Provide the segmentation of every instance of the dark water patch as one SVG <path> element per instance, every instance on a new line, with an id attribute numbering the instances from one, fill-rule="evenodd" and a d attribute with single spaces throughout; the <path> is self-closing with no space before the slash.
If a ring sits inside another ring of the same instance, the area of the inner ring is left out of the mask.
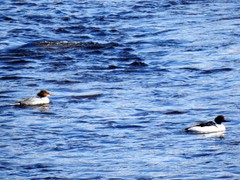
<path id="1" fill-rule="evenodd" d="M 33 79 L 30 77 L 26 77 L 15 75 L 10 76 L 12 75 L 6 75 L 8 76 L 4 76 L 0 77 L 0 80 L 13 80 L 26 79 Z"/>
<path id="2" fill-rule="evenodd" d="M 181 0 L 171 1 L 173 0 L 166 0 L 165 2 L 164 0 L 163 7 L 166 8 L 174 8 L 175 6 L 182 5 L 189 5 L 194 3 L 194 0 L 193 1 Z"/>
<path id="3" fill-rule="evenodd" d="M 233 68 L 221 68 L 217 69 L 213 69 L 207 70 L 202 70 L 201 74 L 210 74 L 217 73 L 226 72 L 234 70 Z"/>
<path id="4" fill-rule="evenodd" d="M 121 68 L 121 72 L 126 73 L 136 73 L 135 75 L 139 73 L 151 73 L 154 68 L 149 68 L 149 66 L 147 65 L 140 65 L 142 64 L 138 65 L 136 63 L 136 66 L 128 64 L 129 65 L 126 65 L 122 70 Z"/>
<path id="5" fill-rule="evenodd" d="M 17 71 L 21 68 L 25 68 L 27 70 L 33 69 L 34 68 L 30 65 L 25 64 L 21 64 L 15 65 L 17 64 L 11 65 L 13 64 L 9 64 L 5 66 L 0 67 L 3 69 L 5 69 L 5 70 L 10 72 L 11 71 Z"/>
<path id="6" fill-rule="evenodd" d="M 86 33 L 89 34 L 91 34 L 95 36 L 101 37 L 105 37 L 110 35 L 113 33 L 110 32 L 97 27 L 90 27 L 92 28 L 88 29 Z M 99 17 L 95 19 L 97 20 L 101 19 L 99 18 Z"/>
<path id="7" fill-rule="evenodd" d="M 81 81 L 81 83 L 94 82 L 98 81 L 101 82 L 106 82 L 110 83 L 121 82 L 123 81 L 123 79 L 118 77 L 119 76 L 114 76 L 114 74 L 110 76 L 106 75 L 108 74 L 108 72 L 106 72 L 107 74 L 103 73 L 99 73 L 98 75 L 95 74 L 90 71 L 91 72 L 84 73 L 86 74 L 80 74 L 78 73 L 74 74 L 80 76 L 78 77 Z M 101 72 L 103 71 L 98 71 Z"/>
<path id="8" fill-rule="evenodd" d="M 52 18 L 50 15 L 36 15 L 30 14 L 32 15 L 25 15 L 24 17 L 29 21 L 34 21 L 38 23 L 49 24 L 53 24 L 52 20 L 51 22 Z"/>
<path id="9" fill-rule="evenodd" d="M 53 167 L 49 164 L 36 163 L 36 164 L 22 165 L 21 167 L 24 169 L 30 170 L 33 169 L 40 169 L 49 168 Z"/>
<path id="10" fill-rule="evenodd" d="M 122 129 L 141 129 L 146 127 L 139 125 L 129 124 L 131 125 L 117 125 L 113 126 L 113 128 Z"/>
<path id="11" fill-rule="evenodd" d="M 15 1 L 11 2 L 11 5 L 18 6 L 24 6 L 31 7 L 38 6 L 38 4 L 31 2 L 27 2 L 23 0 L 16 0 L 18 1 L 13 2 Z"/>
<path id="12" fill-rule="evenodd" d="M 0 98 L 5 99 L 11 97 L 8 95 L 0 95 Z M 1 104 L 0 107 L 2 107 Z"/>
<path id="13" fill-rule="evenodd" d="M 32 59 L 40 59 L 45 57 L 45 54 L 42 53 L 38 51 L 36 51 L 32 49 L 31 48 L 31 47 L 24 48 L 24 45 L 19 47 L 11 49 L 6 49 L 6 50 L 2 56 L 1 55 L 0 59 L 4 59 L 6 62 L 9 61 L 16 59 L 21 60 L 30 61 L 32 62 Z M 28 59 L 26 58 L 30 58 Z M 31 60 L 30 59 L 31 58 Z"/>
<path id="14" fill-rule="evenodd" d="M 124 44 L 127 46 L 131 46 L 136 45 L 134 46 L 148 45 L 150 44 L 150 42 L 146 40 L 132 40 L 132 39 L 128 41 Z M 137 36 L 136 34 L 135 36 Z"/>
<path id="15" fill-rule="evenodd" d="M 6 161 L 2 161 L 1 159 L 0 164 L 0 169 L 3 170 L 13 170 L 14 168 L 14 167 L 13 163 Z"/>
<path id="16" fill-rule="evenodd" d="M 193 72 L 201 71 L 201 69 L 193 67 L 181 67 L 183 68 L 179 68 L 181 69 Z"/>
<path id="17" fill-rule="evenodd" d="M 155 36 L 164 34 L 178 30 L 174 28 L 173 29 L 169 29 L 163 30 L 153 33 L 151 34 L 153 35 L 157 35 Z"/>
<path id="18" fill-rule="evenodd" d="M 116 47 L 120 47 L 123 46 L 119 43 L 113 42 L 109 42 L 111 43 L 105 43 L 104 45 L 104 49 L 110 50 L 116 48 Z"/>
<path id="19" fill-rule="evenodd" d="M 238 140 L 235 141 L 227 142 L 228 145 L 232 145 L 236 146 L 240 145 L 240 141 Z"/>
<path id="20" fill-rule="evenodd" d="M 49 111 L 49 110 L 51 106 L 48 104 L 44 105 L 40 105 L 32 106 L 24 106 L 26 107 L 37 110 L 40 110 L 34 113 L 37 115 L 46 115 L 50 117 L 51 116 L 56 116 L 57 114 L 58 113 L 54 112 Z"/>
<path id="21" fill-rule="evenodd" d="M 197 154 L 193 154 L 192 157 L 202 157 L 211 156 L 213 154 L 211 153 L 199 153 Z"/>
<path id="22" fill-rule="evenodd" d="M 80 82 L 81 81 L 75 80 L 64 79 L 62 80 L 50 80 L 48 81 L 47 79 L 47 82 L 52 82 L 58 84 L 76 84 Z"/>
<path id="23" fill-rule="evenodd" d="M 71 98 L 76 99 L 95 99 L 102 96 L 104 94 L 98 93 L 94 94 L 90 94 L 76 95 L 71 96 Z"/>
<path id="24" fill-rule="evenodd" d="M 10 120 L 5 121 L 0 123 L 1 124 L 0 127 L 2 130 L 10 130 L 17 127 L 14 126 L 12 125 L 3 124 L 6 123 L 12 123 L 12 121 Z"/>
<path id="25" fill-rule="evenodd" d="M 100 50 L 94 50 L 96 49 L 92 50 L 91 53 L 90 51 L 91 55 L 100 55 L 104 52 Z"/>
<path id="26" fill-rule="evenodd" d="M 23 59 L 16 59 L 18 58 L 14 59 L 11 58 L 10 61 L 9 59 L 7 63 L 9 64 L 16 65 L 23 65 L 31 63 L 32 61 L 27 60 Z"/>
<path id="27" fill-rule="evenodd" d="M 14 57 L 19 57 L 17 58 L 22 57 L 35 57 L 35 58 L 39 55 L 35 53 L 37 52 L 32 51 L 28 49 L 23 49 L 20 47 L 21 48 L 14 49 L 7 51 L 7 52 L 4 57 L 6 58 L 9 57 L 9 58 Z"/>
<path id="28" fill-rule="evenodd" d="M 65 177 L 53 176 L 46 176 L 37 178 L 35 177 L 36 178 L 31 178 L 31 180 L 46 180 L 44 179 L 49 180 L 65 180 L 69 179 Z M 77 179 L 79 179 L 78 177 Z"/>
<path id="29" fill-rule="evenodd" d="M 62 20 L 65 21 L 70 21 L 70 17 L 63 17 Z"/>
<path id="30" fill-rule="evenodd" d="M 123 55 L 125 54 L 119 54 L 119 57 L 111 58 L 108 60 L 113 61 L 133 61 L 134 60 L 139 61 L 143 60 L 141 58 L 135 55 L 127 54 Z"/>
<path id="31" fill-rule="evenodd" d="M 139 1 L 131 8 L 134 10 L 141 12 L 152 12 L 155 9 L 159 9 L 157 8 L 162 7 L 162 3 L 160 2 L 153 1 L 141 0 L 143 1 Z M 152 11 L 150 11 L 151 9 Z"/>
<path id="32" fill-rule="evenodd" d="M 8 94 L 18 92 L 15 90 L 10 90 L 12 89 L 8 90 L 0 90 L 0 94 Z"/>
<path id="33" fill-rule="evenodd" d="M 8 21 L 12 22 L 16 20 L 11 17 L 7 16 L 1 16 L 0 19 L 4 21 Z"/>
<path id="34" fill-rule="evenodd" d="M 178 115 L 187 113 L 187 111 L 182 111 L 174 110 L 170 110 L 172 111 L 168 111 L 164 112 L 164 114 L 169 115 Z"/>
<path id="35" fill-rule="evenodd" d="M 122 32 L 116 29 L 110 29 L 109 32 L 114 35 L 122 35 Z"/>
<path id="36" fill-rule="evenodd" d="M 81 34 L 85 34 L 86 32 L 86 27 L 84 26 L 79 25 L 77 26 L 64 27 L 60 27 L 56 29 L 55 30 L 56 33 L 72 33 Z"/>
<path id="37" fill-rule="evenodd" d="M 138 61 L 135 61 L 131 63 L 130 66 L 137 67 L 141 67 L 148 66 L 146 63 Z"/>
<path id="38" fill-rule="evenodd" d="M 129 51 L 127 48 L 127 51 L 125 47 L 124 50 L 121 51 L 116 54 L 117 56 L 118 57 L 110 58 L 110 60 L 121 61 L 142 61 L 142 59 L 137 55 L 132 53 L 130 49 Z"/>
<path id="39" fill-rule="evenodd" d="M 134 113 L 133 116 L 135 116 L 139 118 L 148 116 L 150 114 L 154 113 L 154 111 L 145 110 L 141 109 L 136 109 L 137 113 Z M 146 120 L 147 122 L 150 120 Z"/>
<path id="40" fill-rule="evenodd" d="M 61 28 L 63 27 L 56 29 L 55 32 L 58 33 L 62 33 L 67 34 L 65 33 L 70 33 L 70 31 L 69 31 L 65 28 Z"/>
<path id="41" fill-rule="evenodd" d="M 111 69 L 111 64 L 109 69 L 109 65 L 108 67 L 97 66 L 93 65 L 93 66 L 86 68 L 89 70 L 96 72 L 97 71 L 101 72 L 102 71 Z M 113 68 L 114 70 L 114 67 Z M 117 69 L 117 68 L 116 67 L 116 69 Z"/>
<path id="42" fill-rule="evenodd" d="M 199 52 L 204 51 L 208 49 L 208 47 L 190 47 L 192 48 L 187 48 L 186 47 L 185 52 Z"/>
<path id="43" fill-rule="evenodd" d="M 107 69 L 112 70 L 122 68 L 119 66 L 113 65 L 109 65 Z"/>
<path id="44" fill-rule="evenodd" d="M 11 34 L 26 34 L 27 32 L 27 34 L 35 30 L 28 28 L 16 28 L 8 32 Z"/>
<path id="45" fill-rule="evenodd" d="M 239 176 L 239 173 L 236 173 L 236 175 L 221 175 L 216 177 L 216 179 L 231 179 L 229 180 L 234 179 L 237 177 L 235 176 Z"/>
<path id="46" fill-rule="evenodd" d="M 159 40 L 155 42 L 155 45 L 165 47 L 177 47 L 182 44 L 187 42 L 179 40 L 171 39 L 167 39 L 169 40 Z"/>
<path id="47" fill-rule="evenodd" d="M 160 58 L 162 56 L 166 56 L 170 53 L 167 51 L 163 51 L 162 50 L 158 51 L 149 52 L 147 53 L 151 56 L 155 56 Z"/>
<path id="48" fill-rule="evenodd" d="M 73 68 L 70 64 L 69 62 L 53 62 L 49 64 L 47 65 L 49 66 L 45 66 L 47 67 L 43 69 L 43 72 L 50 72 L 48 73 L 55 72 L 66 72 L 67 70 L 71 70 Z M 69 81 L 70 83 L 70 80 L 66 80 L 65 77 L 63 80 L 59 80 L 63 82 L 65 81 L 67 82 Z"/>

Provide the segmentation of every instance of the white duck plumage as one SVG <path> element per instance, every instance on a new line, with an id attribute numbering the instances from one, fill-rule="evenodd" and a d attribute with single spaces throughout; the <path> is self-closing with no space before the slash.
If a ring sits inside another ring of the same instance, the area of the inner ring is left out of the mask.
<path id="1" fill-rule="evenodd" d="M 209 133 L 224 132 L 226 129 L 224 125 L 223 126 L 222 122 L 230 122 L 223 117 L 225 116 L 220 115 L 215 118 L 214 122 L 212 121 L 200 123 L 196 124 L 185 129 L 186 132 L 199 133 Z"/>
<path id="2" fill-rule="evenodd" d="M 29 106 L 40 105 L 49 104 L 50 102 L 49 98 L 48 97 L 52 95 L 52 94 L 45 90 L 41 90 L 37 95 L 37 97 L 32 97 L 18 101 L 16 104 L 13 105 L 25 106 Z"/>

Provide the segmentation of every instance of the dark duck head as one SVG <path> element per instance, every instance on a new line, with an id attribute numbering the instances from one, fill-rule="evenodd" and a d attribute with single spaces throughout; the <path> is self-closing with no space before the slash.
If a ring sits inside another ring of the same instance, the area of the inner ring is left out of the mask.
<path id="1" fill-rule="evenodd" d="M 45 90 L 42 90 L 36 95 L 41 98 L 51 96 L 52 94 Z"/>
<path id="2" fill-rule="evenodd" d="M 229 120 L 227 120 L 223 117 L 225 116 L 220 115 L 216 117 L 214 121 L 215 121 L 216 124 L 221 124 L 223 122 L 229 122 Z"/>

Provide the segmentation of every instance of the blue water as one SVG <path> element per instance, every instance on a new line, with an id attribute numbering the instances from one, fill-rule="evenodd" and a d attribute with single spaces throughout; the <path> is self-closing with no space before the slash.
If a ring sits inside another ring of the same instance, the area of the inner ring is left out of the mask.
<path id="1" fill-rule="evenodd" d="M 110 0 L 57 0 L 51 1 L 9 0 L 0 3 L 0 79 L 1 83 L 0 90 L 0 175 L 1 179 L 148 179 L 240 179 L 240 141 L 239 137 L 240 131 L 240 42 L 240 2 L 235 0 L 130 0 L 126 1 Z M 225 124 L 227 130 L 225 134 L 208 136 L 187 134 L 181 130 L 199 121 L 212 120 L 220 113 L 232 122 Z M 42 88 L 54 93 L 49 106 L 20 108 L 8 105 L 20 99 L 35 95 Z"/>

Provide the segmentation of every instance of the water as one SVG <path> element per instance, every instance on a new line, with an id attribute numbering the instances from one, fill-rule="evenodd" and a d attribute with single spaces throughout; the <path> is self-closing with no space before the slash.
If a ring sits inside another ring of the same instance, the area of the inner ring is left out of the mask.
<path id="1" fill-rule="evenodd" d="M 10 0 L 2 2 L 0 6 L 1 15 L 0 40 L 0 95 L 1 101 L 0 116 L 0 175 L 2 179 L 204 179 L 240 179 L 239 157 L 240 140 L 239 142 L 240 80 L 240 28 L 240 2 L 232 0 L 193 0 L 166 1 L 148 0 L 113 1 L 115 0 L 51 1 Z M 227 130 L 225 134 L 209 136 L 185 134 L 182 129 L 198 121 L 211 120 L 221 113 L 232 122 L 226 124 Z M 46 89 L 53 93 L 52 102 L 49 106 L 22 108 L 8 105 L 17 100 L 34 95 L 41 89 Z"/>

